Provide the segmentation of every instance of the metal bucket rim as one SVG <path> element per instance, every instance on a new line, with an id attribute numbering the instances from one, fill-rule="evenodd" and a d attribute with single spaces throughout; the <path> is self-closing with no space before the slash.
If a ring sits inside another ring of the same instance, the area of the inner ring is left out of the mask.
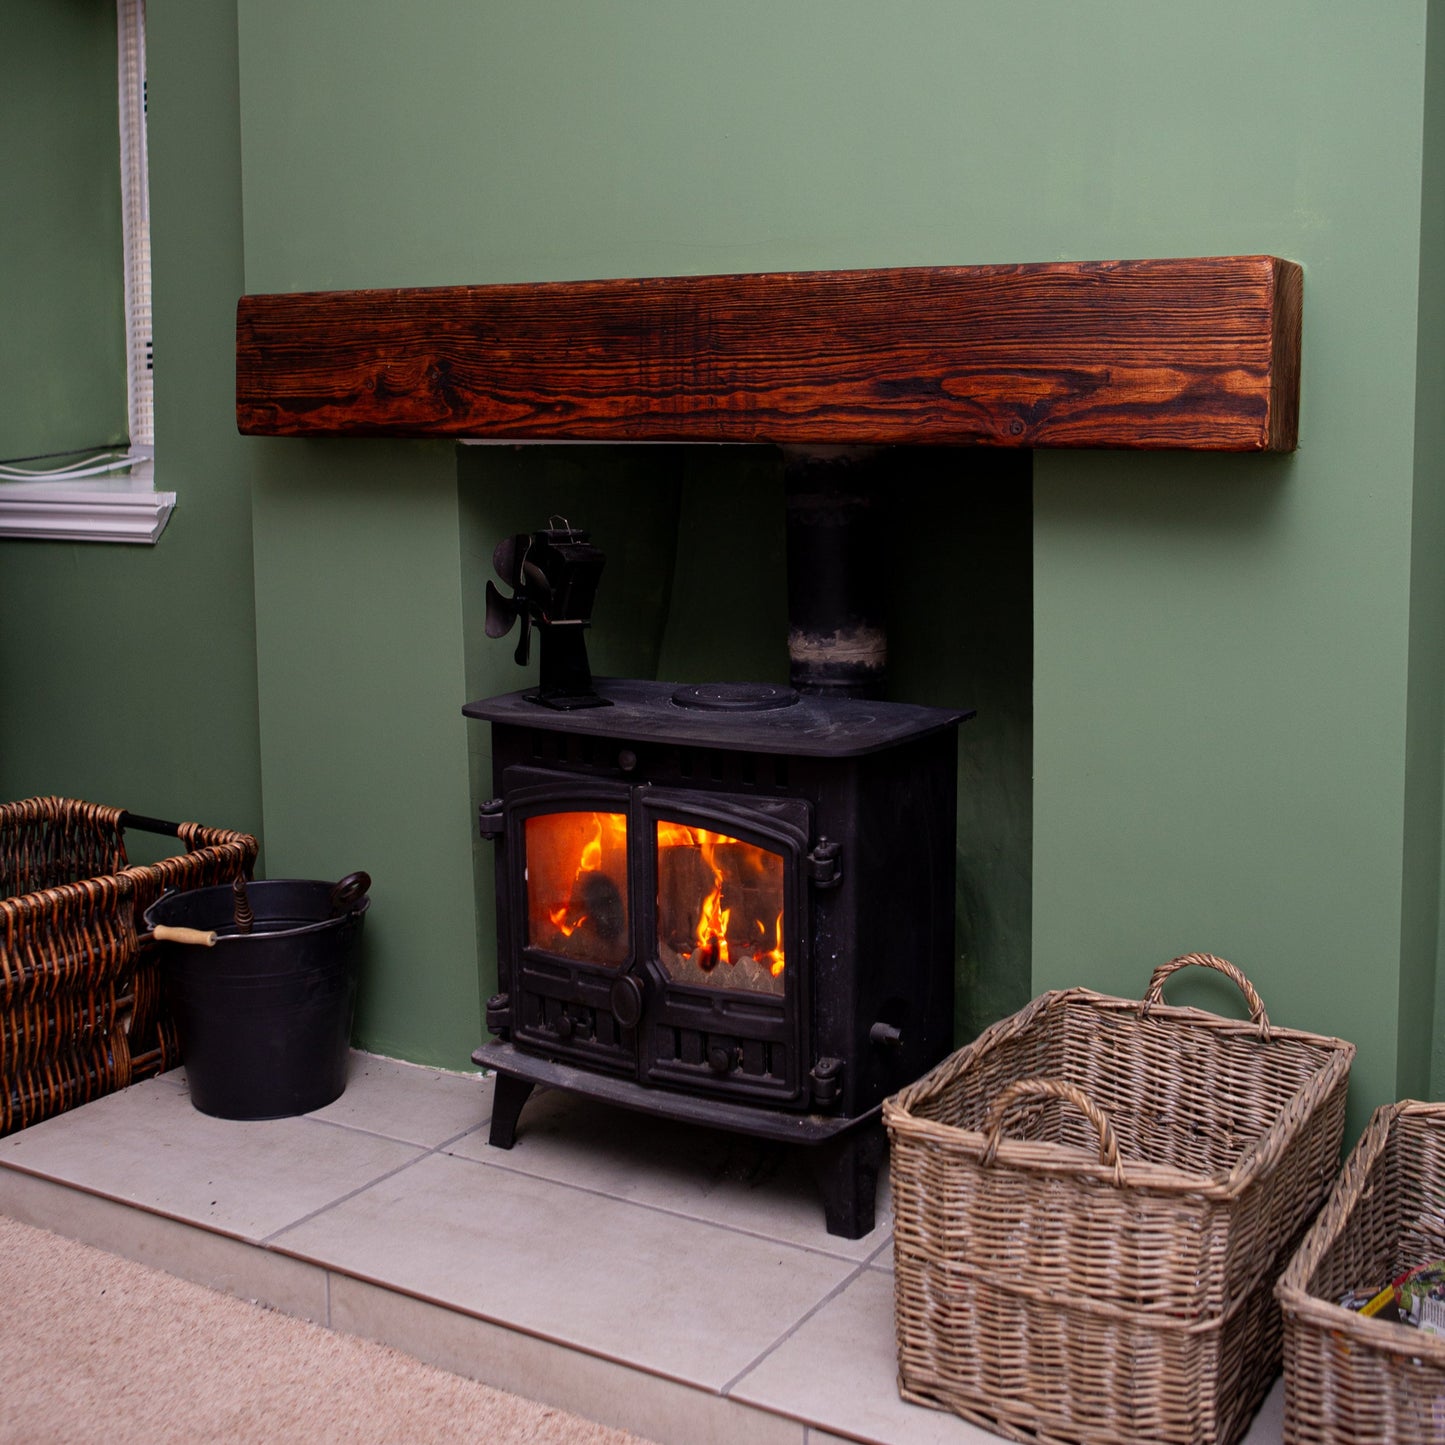
<path id="1" fill-rule="evenodd" d="M 284 929 L 267 929 L 260 927 L 253 933 L 225 933 L 217 926 L 214 947 L 234 943 L 242 944 L 295 937 L 335 928 L 360 917 L 369 909 L 371 899 L 368 893 L 344 912 Z M 226 884 L 186 890 L 172 889 L 164 893 L 143 912 L 147 929 L 156 926 L 152 914 L 169 900 L 209 894 L 232 896 L 232 885 Z M 311 879 L 274 879 L 249 882 L 248 889 L 257 894 L 272 884 L 321 890 L 326 897 L 337 886 L 334 881 Z M 265 918 L 257 916 L 256 923 L 264 926 Z"/>

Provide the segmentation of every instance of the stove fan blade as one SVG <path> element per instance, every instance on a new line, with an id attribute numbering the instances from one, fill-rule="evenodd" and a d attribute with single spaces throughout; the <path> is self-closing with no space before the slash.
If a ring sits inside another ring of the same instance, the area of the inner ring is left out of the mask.
<path id="1" fill-rule="evenodd" d="M 528 558 L 533 539 L 524 533 L 503 539 L 494 550 L 493 565 L 500 578 L 513 588 L 511 598 L 505 595 L 489 580 L 486 587 L 485 633 L 491 638 L 504 637 L 519 618 L 521 629 L 515 659 L 519 665 L 526 665 L 530 652 L 530 631 L 533 620 L 546 621 L 546 605 L 552 598 L 552 587 L 544 572 Z"/>
<path id="2" fill-rule="evenodd" d="M 533 534 L 513 534 L 497 544 L 493 554 L 493 566 L 501 582 L 511 588 L 511 596 L 489 580 L 486 586 L 485 632 L 491 638 L 502 638 L 520 619 L 521 629 L 514 660 L 521 666 L 529 662 L 531 627 L 537 626 L 542 643 L 539 688 L 527 697 L 558 709 L 609 705 L 594 690 L 586 656 L 584 633 L 589 624 L 595 592 L 605 558 L 599 549 L 592 547 L 587 533 L 554 516 L 547 527 Z"/>

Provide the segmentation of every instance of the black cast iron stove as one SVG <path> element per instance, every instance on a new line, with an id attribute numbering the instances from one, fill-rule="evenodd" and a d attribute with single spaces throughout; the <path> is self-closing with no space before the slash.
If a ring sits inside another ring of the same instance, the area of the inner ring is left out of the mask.
<path id="1" fill-rule="evenodd" d="M 957 724 L 968 714 L 755 684 L 683 686 L 663 682 L 591 679 L 580 644 L 601 563 L 585 534 L 554 522 L 546 531 L 502 543 L 494 560 L 513 597 L 489 588 L 489 633 L 501 636 L 518 617 L 542 634 L 542 686 L 466 705 L 465 715 L 491 723 L 495 798 L 481 808 L 481 834 L 495 841 L 500 992 L 488 1002 L 487 1025 L 497 1037 L 472 1056 L 497 1074 L 490 1143 L 512 1148 L 522 1107 L 535 1084 L 559 1087 L 639 1110 L 809 1147 L 831 1233 L 855 1239 L 873 1228 L 875 1186 L 884 1148 L 880 1103 L 952 1049 Z"/>

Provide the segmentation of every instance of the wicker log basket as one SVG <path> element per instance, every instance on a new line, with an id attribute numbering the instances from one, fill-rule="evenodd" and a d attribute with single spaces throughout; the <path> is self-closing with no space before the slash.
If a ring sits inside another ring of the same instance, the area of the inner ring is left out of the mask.
<path id="1" fill-rule="evenodd" d="M 1339 1305 L 1346 1292 L 1385 1284 L 1423 1262 L 1445 1258 L 1445 1104 L 1407 1101 L 1378 1108 L 1351 1154 L 1330 1197 L 1279 1282 L 1277 1292 L 1284 1318 L 1285 1396 L 1284 1441 L 1302 1445 L 1430 1445 L 1445 1440 L 1445 1339 L 1400 1323 L 1362 1316 Z"/>
<path id="2" fill-rule="evenodd" d="M 156 949 L 140 943 L 140 915 L 165 891 L 223 883 L 252 872 L 258 845 L 251 835 L 184 822 L 174 829 L 186 853 L 133 867 L 126 856 L 125 830 L 132 817 L 123 809 L 51 796 L 0 805 L 0 1136 L 174 1066 L 181 1060 L 175 1025 L 165 1005 Z"/>
<path id="3" fill-rule="evenodd" d="M 1194 953 L 1156 968 L 1142 1002 L 1073 989 L 1043 994 L 883 1105 L 892 1151 L 896 1317 L 900 1394 L 1019 1441 L 1228 1445 L 1243 1433 L 1279 1369 L 1281 1324 L 1273 1286 L 1338 1171 L 1352 1043 L 1272 1026 L 1250 981 L 1225 960 Z M 1164 980 L 1191 963 L 1220 971 L 1240 988 L 1250 1008 L 1248 1023 L 1161 1003 Z"/>

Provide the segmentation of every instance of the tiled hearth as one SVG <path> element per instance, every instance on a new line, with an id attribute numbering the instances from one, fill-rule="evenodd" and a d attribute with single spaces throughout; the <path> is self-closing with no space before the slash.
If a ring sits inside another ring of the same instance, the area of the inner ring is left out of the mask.
<path id="1" fill-rule="evenodd" d="M 180 1070 L 0 1140 L 0 1211 L 236 1295 L 393 1345 L 434 1364 L 659 1441 L 690 1445 L 814 1445 L 839 1439 L 926 1445 L 979 1445 L 994 1438 L 951 1416 L 900 1402 L 894 1379 L 891 1254 L 885 1189 L 876 1230 L 857 1242 L 827 1236 L 813 1186 L 798 1158 L 765 1144 L 619 1111 L 553 1093 L 528 1103 L 515 1150 L 495 1151 L 487 1142 L 491 1081 L 356 1054 L 343 1098 L 311 1116 L 259 1124 L 214 1120 L 192 1109 Z M 1272 1445 L 1281 1438 L 1278 1385 L 1247 1436 L 1248 1445 Z"/>

